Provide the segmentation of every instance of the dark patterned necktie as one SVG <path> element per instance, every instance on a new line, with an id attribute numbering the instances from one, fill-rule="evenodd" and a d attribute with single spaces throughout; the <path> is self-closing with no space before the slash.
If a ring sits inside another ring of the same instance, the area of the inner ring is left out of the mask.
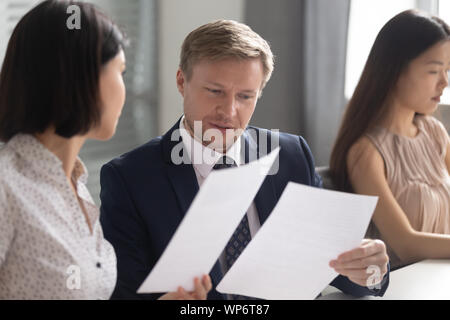
<path id="1" fill-rule="evenodd" d="M 246 213 L 243 218 L 225 247 L 225 254 L 226 270 L 228 271 L 251 240 L 251 237 L 247 215 Z M 216 164 L 213 169 L 218 170 L 226 168 L 230 168 L 236 166 L 235 162 L 230 158 L 223 156 Z M 232 295 L 234 300 L 244 300 L 248 299 L 247 297 L 238 295 Z"/>

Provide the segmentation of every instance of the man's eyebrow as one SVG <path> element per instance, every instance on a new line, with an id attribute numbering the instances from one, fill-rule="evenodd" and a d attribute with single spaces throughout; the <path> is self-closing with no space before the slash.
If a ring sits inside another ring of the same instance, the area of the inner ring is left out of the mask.
<path id="1" fill-rule="evenodd" d="M 224 86 L 218 83 L 207 81 L 205 82 L 209 85 L 213 85 L 222 89 L 223 87 L 224 89 Z M 257 90 L 253 90 L 250 89 L 246 90 L 242 90 L 241 92 L 256 94 L 257 94 L 258 91 Z"/>
<path id="2" fill-rule="evenodd" d="M 217 87 L 224 88 L 224 86 L 218 83 L 209 81 L 207 81 L 205 82 L 209 85 L 213 85 Z"/>

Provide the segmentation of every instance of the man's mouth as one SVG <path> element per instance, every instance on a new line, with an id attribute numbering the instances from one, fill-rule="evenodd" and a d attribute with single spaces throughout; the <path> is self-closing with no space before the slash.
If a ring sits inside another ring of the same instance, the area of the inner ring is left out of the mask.
<path id="1" fill-rule="evenodd" d="M 220 131 L 224 131 L 228 129 L 228 130 L 232 130 L 235 128 L 229 125 L 218 123 L 210 123 L 210 124 L 212 128 L 220 130 Z"/>

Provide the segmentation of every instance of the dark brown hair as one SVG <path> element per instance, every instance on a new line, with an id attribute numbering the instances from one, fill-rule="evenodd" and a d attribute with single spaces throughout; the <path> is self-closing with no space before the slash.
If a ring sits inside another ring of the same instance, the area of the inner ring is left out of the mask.
<path id="1" fill-rule="evenodd" d="M 99 123 L 100 118 L 99 97 L 99 79 L 101 67 L 117 55 L 126 44 L 123 34 L 114 23 L 91 4 L 81 2 L 61 0 L 47 0 L 36 6 L 23 17 L 15 28 L 9 41 L 0 76 L 0 140 L 6 142 L 19 133 L 32 134 L 41 133 L 53 125 L 57 134 L 68 139 L 74 135 L 87 133 L 92 127 Z M 67 21 L 70 16 L 67 8 L 75 4 L 80 10 L 80 29 L 68 28 Z"/>
<path id="2" fill-rule="evenodd" d="M 450 38 L 450 28 L 445 22 L 438 18 L 416 10 L 408 10 L 397 15 L 384 25 L 379 33 L 372 48 L 358 84 L 347 106 L 339 132 L 330 158 L 330 173 L 335 185 L 339 190 L 353 192 L 349 179 L 347 168 L 347 155 L 352 145 L 366 133 L 374 127 L 386 112 L 387 105 L 386 103 L 401 74 L 413 60 L 437 43 Z"/>

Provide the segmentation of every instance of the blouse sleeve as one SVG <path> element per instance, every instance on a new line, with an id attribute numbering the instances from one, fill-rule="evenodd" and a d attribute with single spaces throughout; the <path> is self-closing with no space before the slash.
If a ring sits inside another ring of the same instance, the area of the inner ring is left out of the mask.
<path id="1" fill-rule="evenodd" d="M 0 181 L 0 267 L 3 265 L 14 235 L 14 226 L 12 214 L 8 204 L 6 194 Z"/>

